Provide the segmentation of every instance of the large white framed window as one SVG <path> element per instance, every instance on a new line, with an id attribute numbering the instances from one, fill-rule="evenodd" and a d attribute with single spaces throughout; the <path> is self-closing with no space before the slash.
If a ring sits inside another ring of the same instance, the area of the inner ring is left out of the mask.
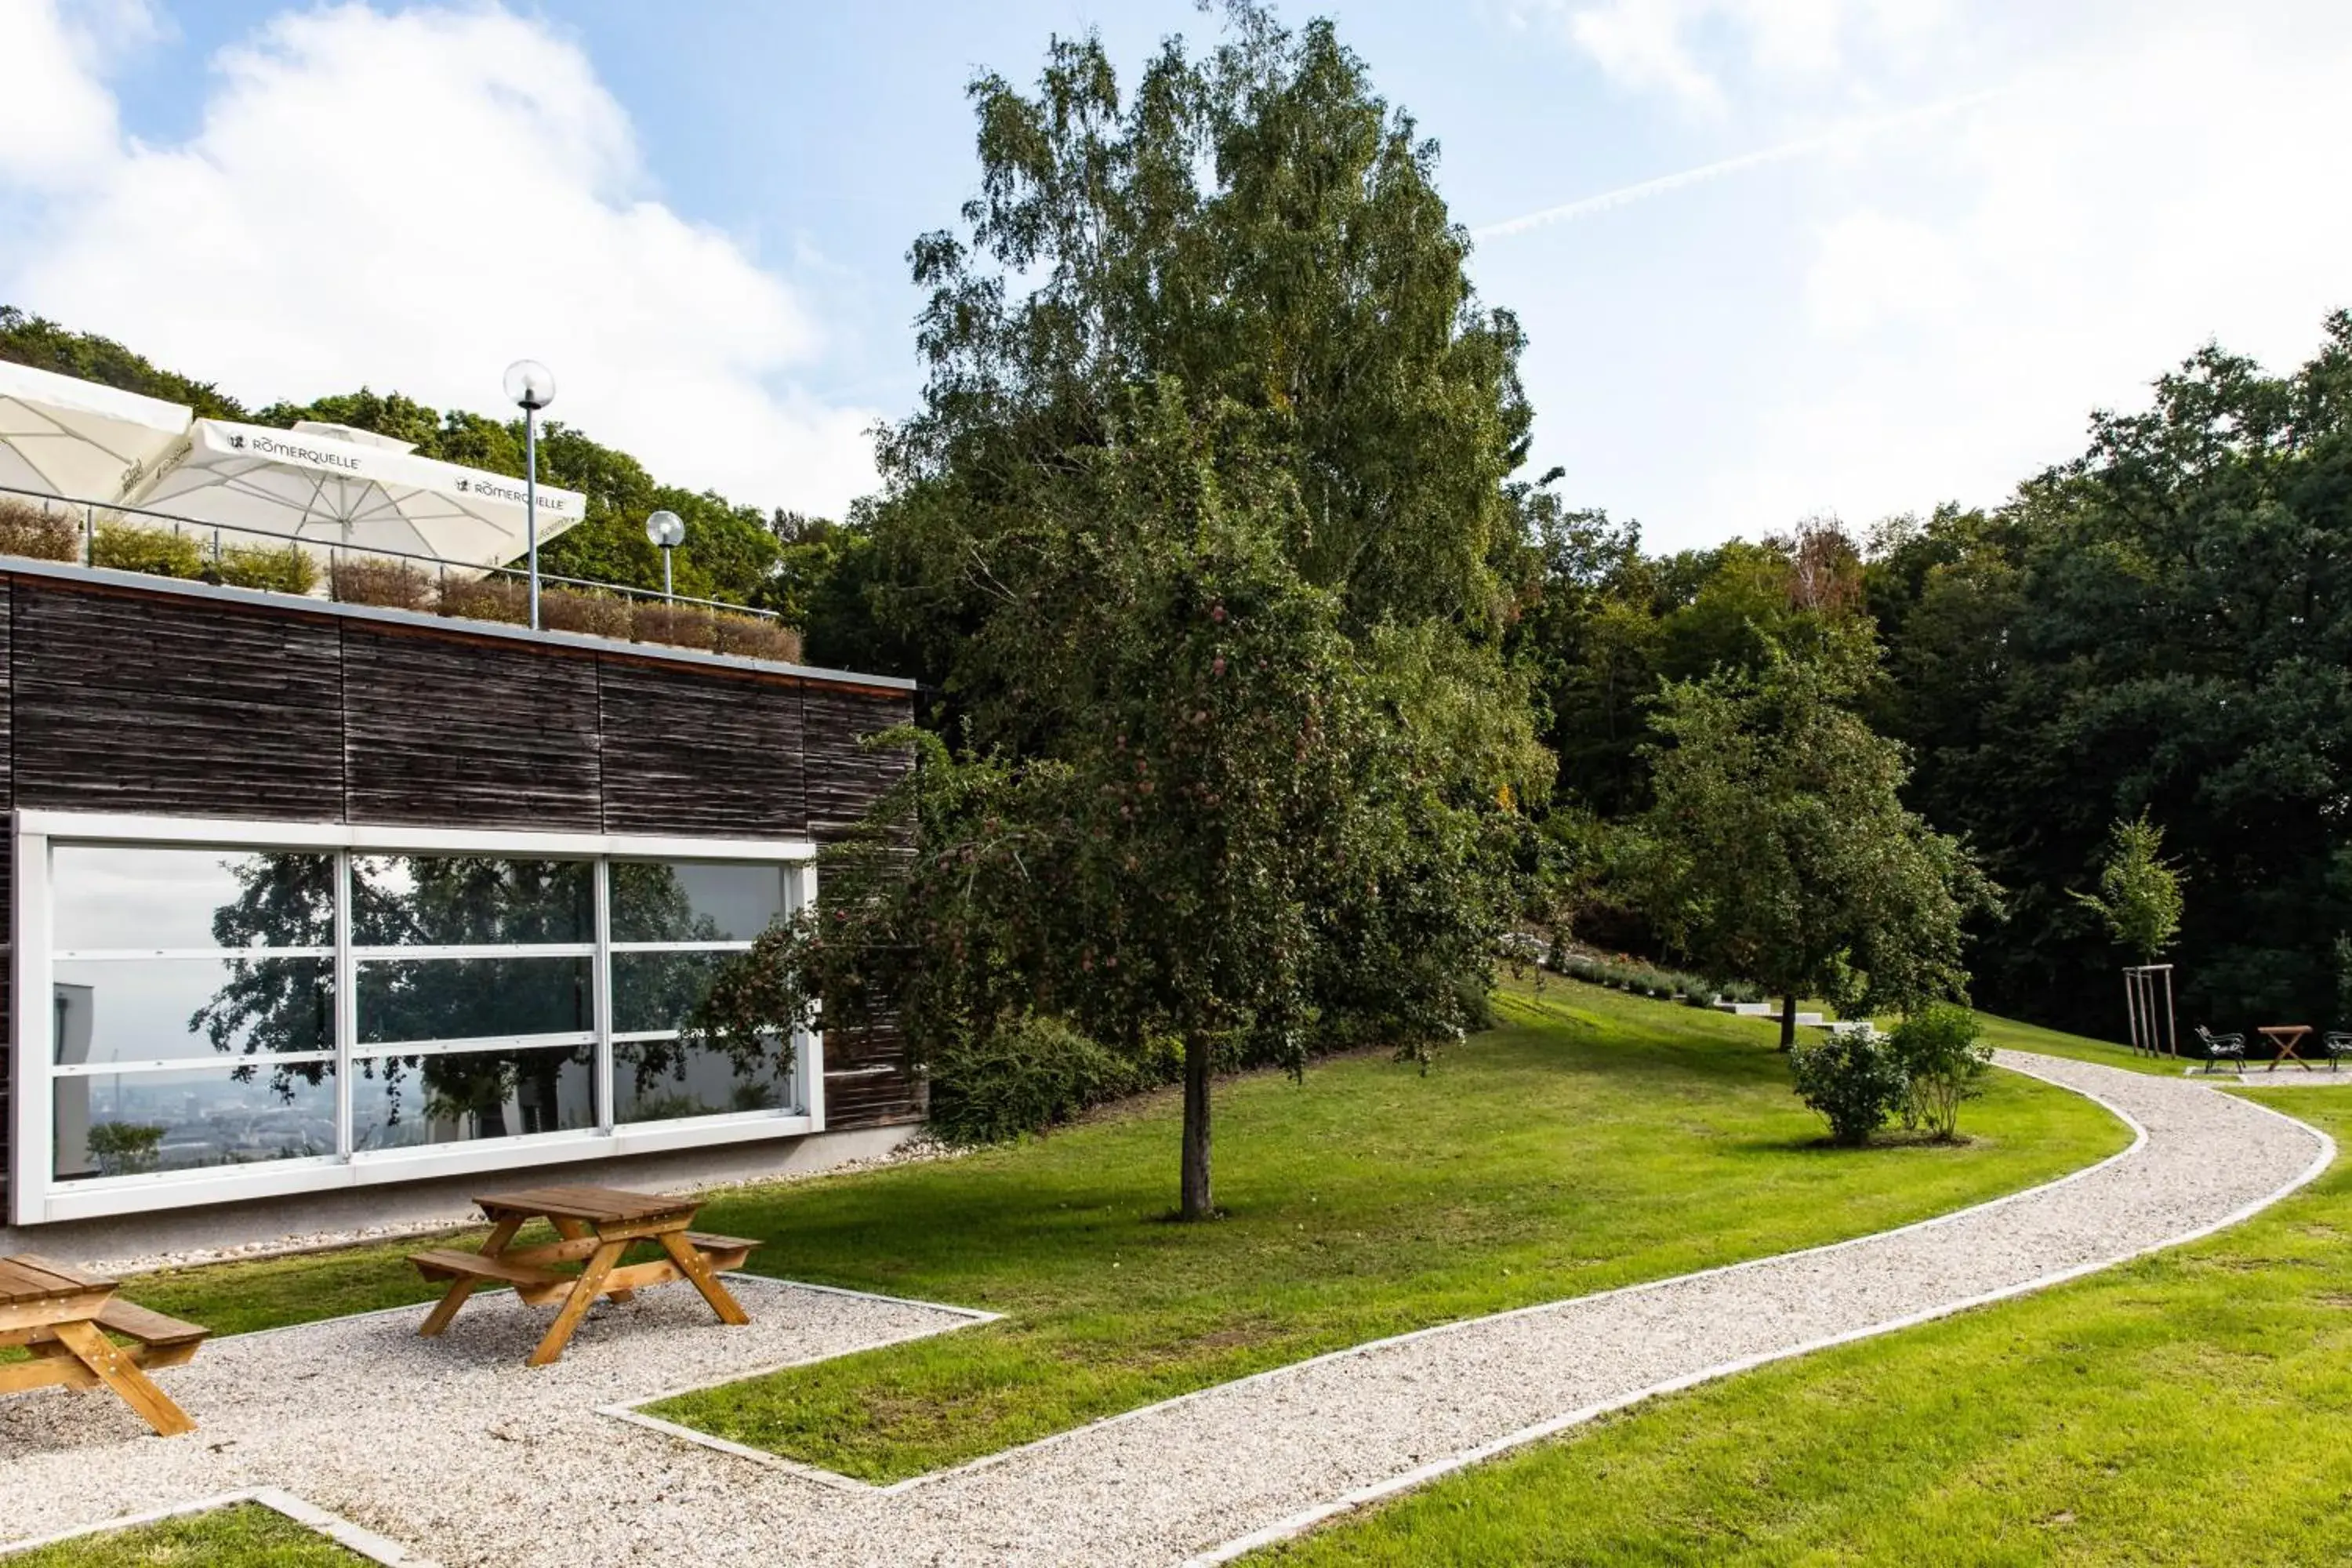
<path id="1" fill-rule="evenodd" d="M 15 834 L 16 1059 L 12 1219 L 28 1223 L 809 1132 L 824 1129 L 822 1038 L 812 1033 L 734 1052 L 694 1043 L 685 1027 L 716 975 L 766 927 L 814 898 L 814 846 L 803 840 L 752 841 L 260 823 L 19 811 Z"/>

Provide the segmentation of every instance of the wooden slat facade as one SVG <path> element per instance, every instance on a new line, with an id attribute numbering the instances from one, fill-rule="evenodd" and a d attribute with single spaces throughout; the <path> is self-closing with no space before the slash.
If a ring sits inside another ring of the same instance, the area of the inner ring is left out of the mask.
<path id="1" fill-rule="evenodd" d="M 6 806 L 172 816 L 745 838 L 835 838 L 910 762 L 906 751 L 865 748 L 862 737 L 910 721 L 908 691 L 646 650 L 470 632 L 465 625 L 175 585 L 149 588 L 108 574 L 10 570 L 0 562 L 0 801 Z M 907 1122 L 921 1116 L 920 1087 L 888 1022 L 827 1044 L 827 1128 L 840 1130 Z M 0 1074 L 0 1194 L 5 1194 L 9 1079 Z M 0 963 L 0 1038 L 8 1040 L 10 967 Z M 0 899 L 11 893 L 10 838 L 0 837 Z"/>

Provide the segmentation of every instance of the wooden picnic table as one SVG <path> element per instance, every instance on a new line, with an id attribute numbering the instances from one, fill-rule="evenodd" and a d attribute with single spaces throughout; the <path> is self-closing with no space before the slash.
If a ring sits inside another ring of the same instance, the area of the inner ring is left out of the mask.
<path id="1" fill-rule="evenodd" d="M 2314 1031 L 2310 1025 L 2257 1026 L 2257 1032 L 2271 1041 L 2274 1048 L 2274 1055 L 2268 1069 L 2273 1073 L 2281 1063 L 2293 1059 L 2307 1070 L 2314 1070 L 2312 1064 L 2300 1058 L 2299 1049 L 2301 1042 Z"/>
<path id="2" fill-rule="evenodd" d="M 691 1231 L 698 1200 L 591 1186 L 552 1186 L 476 1197 L 475 1201 L 493 1226 L 478 1253 L 440 1248 L 411 1256 L 411 1261 L 429 1279 L 447 1279 L 450 1288 L 419 1329 L 424 1336 L 440 1335 L 476 1288 L 484 1285 L 511 1285 L 520 1300 L 533 1306 L 561 1303 L 555 1320 L 528 1361 L 536 1367 L 557 1362 L 587 1310 L 600 1296 L 625 1302 L 637 1289 L 682 1279 L 692 1284 L 723 1322 L 740 1326 L 750 1320 L 719 1278 L 719 1271 L 739 1267 L 760 1242 Z M 511 1245 L 522 1226 L 534 1219 L 547 1219 L 561 1238 L 555 1243 L 520 1247 Z M 664 1256 L 625 1266 L 620 1260 L 632 1244 L 653 1244 Z M 556 1265 L 580 1264 L 577 1275 L 561 1273 Z"/>
<path id="3" fill-rule="evenodd" d="M 104 1384 L 163 1436 L 194 1430 L 194 1423 L 144 1374 L 147 1369 L 182 1364 L 192 1359 L 208 1331 L 141 1308 L 117 1296 L 117 1283 L 37 1256 L 0 1257 L 0 1346 L 24 1347 L 33 1359 L 0 1365 L 0 1394 L 59 1385 L 81 1390 Z M 131 1340 L 128 1347 L 118 1345 L 110 1333 Z"/>

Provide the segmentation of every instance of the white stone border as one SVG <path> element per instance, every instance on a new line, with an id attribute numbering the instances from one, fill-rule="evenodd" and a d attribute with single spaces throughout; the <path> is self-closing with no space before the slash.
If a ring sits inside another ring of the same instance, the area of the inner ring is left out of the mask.
<path id="1" fill-rule="evenodd" d="M 2204 1238 L 2259 1213 L 2318 1178 L 2337 1158 L 2337 1145 L 2326 1131 L 2251 1100 L 2240 1101 L 2313 1135 L 2321 1146 L 2314 1160 L 2291 1181 L 2216 1220 L 2110 1258 L 2089 1262 L 1844 1332 L 1719 1363 L 1536 1423 L 1343 1495 L 1185 1559 L 1179 1568 L 1213 1568 L 1276 1542 L 1297 1537 L 1333 1519 L 1623 1408 L 1766 1364 L 1882 1335 L 2042 1289 Z M 1793 1258 L 1835 1251 L 1862 1242 L 1923 1229 L 2074 1182 L 2135 1152 L 2146 1141 L 2147 1131 L 2135 1117 L 2094 1091 L 2062 1083 L 2013 1058 L 2000 1065 L 2089 1099 L 2132 1127 L 2136 1136 L 2127 1149 L 2054 1182 L 1876 1235 L 1601 1293 L 1579 1300 L 1653 1289 Z M 1394 1340 L 1335 1353 L 1350 1355 Z"/>
<path id="2" fill-rule="evenodd" d="M 111 1534 L 177 1518 L 208 1513 L 247 1503 L 267 1508 L 331 1540 L 366 1561 L 394 1568 L 440 1568 L 438 1563 L 279 1488 L 261 1486 L 222 1493 L 0 1546 L 0 1563 L 37 1549 L 103 1534 Z"/>
<path id="3" fill-rule="evenodd" d="M 1097 1430 L 1154 1415 L 1211 1395 L 1292 1374 L 1304 1368 L 1355 1357 L 1423 1338 L 1462 1331 L 1480 1325 L 1551 1311 L 1571 1301 L 1580 1303 L 1683 1285 L 1694 1280 L 1779 1264 L 1790 1258 L 1823 1254 L 1944 1225 L 2067 1185 L 2137 1152 L 2147 1140 L 2147 1129 L 2126 1111 L 2098 1096 L 2059 1082 L 2011 1061 L 2011 1069 L 2093 1100 L 2122 1121 L 2133 1135 L 2125 1148 L 2095 1163 L 2040 1184 L 1893 1228 L 1801 1249 L 1740 1260 L 1661 1279 L 1640 1281 L 1595 1292 L 1437 1324 L 1347 1347 L 1117 1413 L 952 1466 L 887 1483 L 873 1483 L 641 1414 L 640 1405 L 812 1363 L 795 1362 L 673 1391 L 626 1405 L 600 1407 L 600 1412 L 838 1490 L 885 1498 L 988 1468 L 1084 1436 Z M 1506 1448 L 1617 1407 L 1612 1403 L 1499 1440 Z M 1444 1470 L 1425 1467 L 1388 1486 L 1412 1485 Z M 1756 1363 L 1726 1363 L 1686 1381 L 1701 1381 Z M 1685 1384 L 1678 1383 L 1641 1391 L 1618 1403 L 1628 1403 Z M 968 1310 L 926 1302 L 906 1302 L 949 1311 Z M 1822 1346 L 1810 1343 L 1779 1354 L 1798 1354 Z M 1964 1300 L 1941 1310 L 1958 1310 L 1976 1302 Z M 1481 1448 L 1459 1462 L 1467 1464 L 1486 1452 Z M 1303 1530 L 1327 1514 L 1320 1512 L 1297 1528 Z M 2042 1279 L 2018 1289 L 2030 1289 L 2053 1281 Z M 1194 1563 L 1222 1562 L 1213 1556 L 1192 1559 Z M 1330 1509 L 1357 1506 L 1345 1500 Z"/>
<path id="4" fill-rule="evenodd" d="M 688 1394 L 697 1393 L 879 1348 L 918 1341 L 1000 1320 L 1001 1313 L 886 1294 L 798 1281 L 782 1281 L 794 1289 L 943 1313 L 964 1321 L 957 1325 L 919 1329 L 859 1347 L 858 1351 L 794 1358 L 730 1373 L 720 1378 L 670 1388 L 643 1398 L 595 1406 L 595 1413 L 654 1431 L 673 1439 L 729 1455 L 841 1490 L 879 1494 L 903 1489 L 910 1481 L 882 1487 L 646 1414 L 643 1407 Z"/>

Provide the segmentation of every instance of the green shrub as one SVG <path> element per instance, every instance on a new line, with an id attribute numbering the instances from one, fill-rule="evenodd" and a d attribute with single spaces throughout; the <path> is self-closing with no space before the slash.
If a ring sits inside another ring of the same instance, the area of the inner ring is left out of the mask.
<path id="1" fill-rule="evenodd" d="M 1762 987 L 1746 981 L 1729 981 L 1722 984 L 1718 988 L 1723 999 L 1740 1004 L 1753 1004 L 1768 1000 Z"/>
<path id="2" fill-rule="evenodd" d="M 1981 1081 L 1990 1068 L 1991 1048 L 1979 1038 L 1979 1023 L 1969 1008 L 1948 1003 L 1932 1005 L 1904 1018 L 1889 1037 L 1889 1049 L 1908 1085 L 1900 1109 L 1906 1127 L 1925 1127 L 1941 1140 L 1955 1137 L 1960 1105 L 1982 1094 Z"/>
<path id="3" fill-rule="evenodd" d="M 1056 1019 L 1031 1016 L 935 1056 L 929 1065 L 930 1128 L 942 1138 L 955 1143 L 980 1144 L 1003 1142 L 1062 1122 L 1087 1108 L 1141 1086 L 1137 1068 Z"/>
<path id="4" fill-rule="evenodd" d="M 432 575 L 404 561 L 352 557 L 332 563 L 328 573 L 331 597 L 340 602 L 417 611 L 430 610 L 436 599 L 436 582 Z"/>
<path id="5" fill-rule="evenodd" d="M 633 621 L 630 602 L 621 595 L 554 588 L 541 591 L 541 626 L 554 630 L 588 634 L 625 639 L 630 636 Z"/>
<path id="6" fill-rule="evenodd" d="M 705 650 L 713 649 L 715 639 L 712 614 L 695 606 L 645 601 L 635 606 L 633 634 L 636 640 Z"/>
<path id="7" fill-rule="evenodd" d="M 440 583 L 436 609 L 444 616 L 527 625 L 530 619 L 530 595 L 527 584 L 502 575 L 487 575 L 478 579 L 449 578 Z"/>
<path id="8" fill-rule="evenodd" d="M 798 662 L 802 654 L 801 636 L 796 630 L 764 617 L 718 613 L 712 616 L 712 647 L 722 653 L 788 663 Z"/>
<path id="9" fill-rule="evenodd" d="M 53 511 L 15 498 L 0 497 L 0 554 L 54 561 L 75 562 L 81 558 L 81 534 L 76 520 L 65 512 Z"/>
<path id="10" fill-rule="evenodd" d="M 201 579 L 206 568 L 205 552 L 195 538 L 186 534 L 118 521 L 104 521 L 97 526 L 92 542 L 92 565 L 180 579 Z"/>
<path id="11" fill-rule="evenodd" d="M 280 547 L 242 545 L 225 548 L 215 564 L 218 581 L 233 586 L 297 595 L 309 595 L 318 583 L 319 571 L 315 557 L 297 545 Z"/>
<path id="12" fill-rule="evenodd" d="M 1799 1044 L 1791 1052 L 1790 1062 L 1797 1095 L 1829 1124 L 1833 1142 L 1849 1146 L 1860 1146 L 1890 1118 L 1904 1101 L 1907 1081 L 1888 1041 L 1865 1025 L 1860 1027 L 1832 1029 L 1820 1044 Z"/>

